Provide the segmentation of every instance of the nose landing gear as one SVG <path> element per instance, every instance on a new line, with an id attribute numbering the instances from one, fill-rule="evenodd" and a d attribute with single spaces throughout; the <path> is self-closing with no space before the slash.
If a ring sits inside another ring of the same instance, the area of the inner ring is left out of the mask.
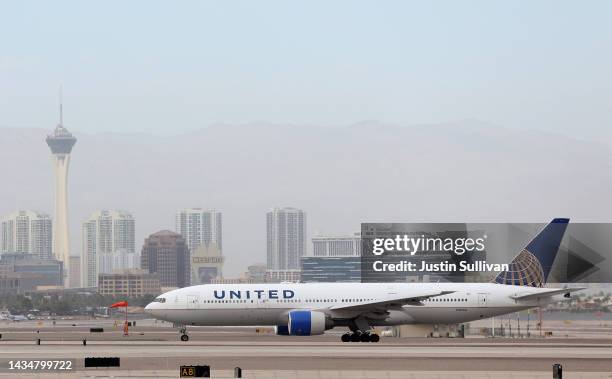
<path id="1" fill-rule="evenodd" d="M 187 334 L 186 327 L 184 326 L 180 328 L 180 332 L 181 336 L 180 337 L 181 341 L 186 342 L 189 340 L 189 336 Z"/>

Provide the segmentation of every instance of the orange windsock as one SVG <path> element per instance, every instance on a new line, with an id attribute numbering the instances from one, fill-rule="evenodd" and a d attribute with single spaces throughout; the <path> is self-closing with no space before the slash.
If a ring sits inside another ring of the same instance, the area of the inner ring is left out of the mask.
<path id="1" fill-rule="evenodd" d="M 128 302 L 126 301 L 120 301 L 111 305 L 110 308 L 122 307 L 126 307 L 128 306 Z"/>

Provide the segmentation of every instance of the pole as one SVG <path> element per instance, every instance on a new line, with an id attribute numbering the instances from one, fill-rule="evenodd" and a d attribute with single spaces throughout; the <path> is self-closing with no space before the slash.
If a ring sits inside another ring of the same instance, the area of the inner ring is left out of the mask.
<path id="1" fill-rule="evenodd" d="M 531 337 L 530 336 L 530 309 L 528 309 L 527 312 L 527 338 Z"/>
<path id="2" fill-rule="evenodd" d="M 128 321 L 128 309 L 126 305 L 125 310 L 125 317 L 124 332 L 124 336 L 129 336 Z"/>
<path id="3" fill-rule="evenodd" d="M 539 332 L 541 338 L 542 336 L 542 322 L 543 324 L 542 315 L 542 308 L 540 307 L 538 308 L 539 312 Z"/>
<path id="4" fill-rule="evenodd" d="M 508 315 L 508 320 L 509 330 L 510 338 L 513 338 L 512 330 L 511 319 L 511 315 Z"/>

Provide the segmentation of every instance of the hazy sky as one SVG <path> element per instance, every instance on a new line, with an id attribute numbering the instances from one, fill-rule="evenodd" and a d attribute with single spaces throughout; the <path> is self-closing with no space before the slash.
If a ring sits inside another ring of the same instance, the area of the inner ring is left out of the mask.
<path id="1" fill-rule="evenodd" d="M 440 122 L 473 118 L 509 127 L 552 130 L 578 137 L 610 137 L 612 90 L 612 30 L 610 1 L 552 1 L 312 1 L 302 2 L 276 1 L 184 1 L 180 2 L 128 1 L 81 2 L 77 1 L 4 2 L 0 8 L 0 126 L 52 128 L 57 121 L 58 85 L 64 85 L 66 125 L 73 131 L 89 132 L 118 131 L 128 133 L 150 131 L 156 134 L 175 134 L 203 127 L 215 122 L 236 123 L 263 122 L 330 125 L 372 120 L 405 124 Z"/>
<path id="2" fill-rule="evenodd" d="M 0 215 L 19 208 L 52 211 L 52 179 L 44 131 L 24 127 L 52 129 L 57 122 L 59 85 L 64 87 L 65 125 L 79 137 L 71 168 L 71 229 L 74 253 L 80 253 L 80 223 L 97 208 L 124 208 L 134 213 L 138 221 L 138 248 L 147 234 L 172 225 L 174 211 L 189 206 L 216 207 L 224 212 L 224 243 L 231 274 L 242 271 L 244 265 L 265 259 L 265 212 L 275 206 L 294 206 L 307 210 L 311 235 L 317 231 L 332 234 L 354 232 L 362 221 L 520 221 L 543 222 L 557 216 L 589 221 L 608 220 L 610 179 L 601 173 L 610 172 L 612 133 L 612 1 L 535 1 L 197 1 L 189 2 L 119 1 L 89 2 L 75 1 L 5 2 L 0 5 L 0 127 L 8 127 L 0 138 L 1 171 L 10 179 L 0 189 Z M 367 119 L 402 125 L 441 123 L 443 127 L 388 128 L 379 126 L 329 129 L 325 126 L 354 124 Z M 391 190 L 363 181 L 363 172 L 379 172 L 400 177 Z M 249 125 L 259 123 L 318 125 L 300 129 Z M 175 137 L 119 136 L 115 133 L 180 134 Z M 232 128 L 218 127 L 181 135 L 216 123 L 245 124 Z M 157 185 L 160 171 L 167 177 L 162 186 Z M 484 185 L 476 173 L 487 173 Z M 420 168 L 417 181 L 412 167 Z M 604 149 L 592 141 L 608 143 Z M 421 199 L 417 205 L 405 199 Z"/>

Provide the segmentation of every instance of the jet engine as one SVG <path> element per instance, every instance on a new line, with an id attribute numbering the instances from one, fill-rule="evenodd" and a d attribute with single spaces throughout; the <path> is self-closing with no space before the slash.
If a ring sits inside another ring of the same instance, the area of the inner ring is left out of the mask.
<path id="1" fill-rule="evenodd" d="M 289 330 L 287 325 L 277 325 L 275 328 L 276 335 L 289 335 Z"/>
<path id="2" fill-rule="evenodd" d="M 289 312 L 288 331 L 290 335 L 306 336 L 323 334 L 325 330 L 330 328 L 332 326 L 326 327 L 326 317 L 324 313 L 316 311 L 297 310 Z"/>

